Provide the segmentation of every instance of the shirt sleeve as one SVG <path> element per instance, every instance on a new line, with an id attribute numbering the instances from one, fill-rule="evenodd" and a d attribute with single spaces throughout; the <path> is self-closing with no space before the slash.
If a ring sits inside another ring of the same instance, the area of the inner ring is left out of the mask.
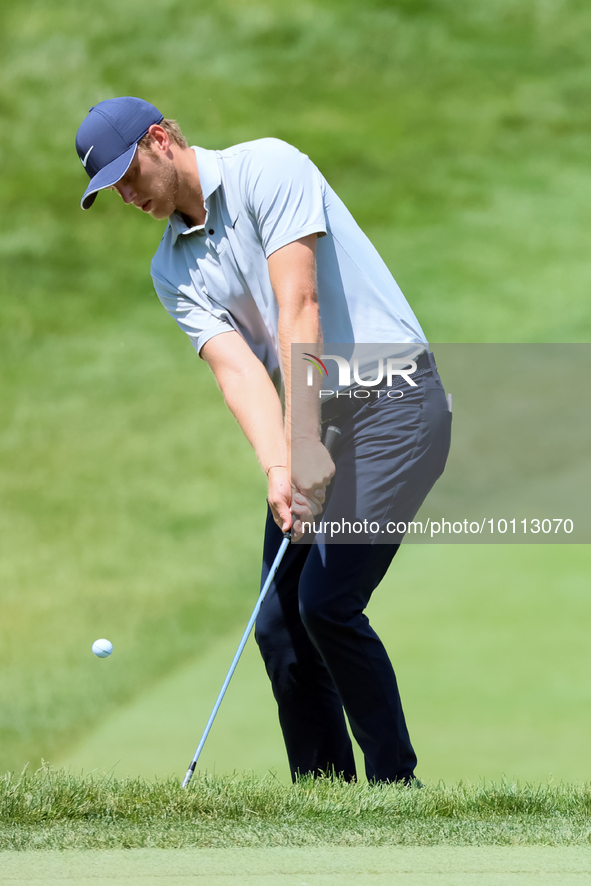
<path id="1" fill-rule="evenodd" d="M 324 201 L 325 182 L 319 171 L 309 158 L 294 147 L 277 139 L 262 139 L 252 151 L 245 182 L 245 201 L 257 224 L 266 258 L 283 246 L 314 233 L 322 236 L 326 234 L 327 228 Z"/>
<path id="2" fill-rule="evenodd" d="M 235 327 L 229 313 L 222 308 L 202 305 L 180 290 L 175 289 L 152 269 L 152 277 L 155 289 L 159 299 L 169 315 L 175 320 L 180 329 L 188 335 L 194 348 L 199 353 L 204 344 L 211 338 L 223 332 L 233 331 Z"/>

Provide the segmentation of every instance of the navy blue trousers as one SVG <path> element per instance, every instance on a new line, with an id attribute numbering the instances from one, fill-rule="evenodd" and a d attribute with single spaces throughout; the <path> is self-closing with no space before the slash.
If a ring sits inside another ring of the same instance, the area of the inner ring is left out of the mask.
<path id="1" fill-rule="evenodd" d="M 364 612 L 374 590 L 380 583 L 400 545 L 375 536 L 366 543 L 336 544 L 326 540 L 290 545 L 258 615 L 255 634 L 273 688 L 293 779 L 305 774 L 334 773 L 352 781 L 356 776 L 354 757 L 345 719 L 345 711 L 354 737 L 364 753 L 367 779 L 373 781 L 409 780 L 413 775 L 417 760 L 406 725 L 395 673 L 386 651 Z M 444 466 L 449 446 L 451 423 L 441 383 L 433 359 L 431 371 L 399 401 L 382 399 L 344 405 L 338 421 L 343 434 L 333 453 L 336 471 L 322 519 L 379 518 L 381 527 L 388 520 L 411 520 Z M 266 578 L 283 537 L 269 510 L 265 533 L 262 581 Z"/>

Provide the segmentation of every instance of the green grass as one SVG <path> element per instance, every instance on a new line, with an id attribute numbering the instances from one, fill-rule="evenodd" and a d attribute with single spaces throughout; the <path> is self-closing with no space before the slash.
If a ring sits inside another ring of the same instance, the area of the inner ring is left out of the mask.
<path id="1" fill-rule="evenodd" d="M 145 3 L 102 0 L 99 6 L 31 0 L 2 10 L 3 71 L 0 104 L 6 123 L 0 135 L 4 174 L 0 192 L 5 208 L 0 227 L 3 289 L 12 296 L 3 309 L 3 328 L 13 339 L 71 332 L 99 317 L 124 318 L 130 303 L 145 300 L 149 293 L 148 260 L 159 239 L 158 227 L 104 195 L 84 217 L 77 206 L 86 179 L 73 153 L 73 134 L 90 105 L 111 95 L 140 93 L 182 121 L 192 141 L 214 148 L 269 134 L 287 139 L 311 155 L 380 247 L 434 341 L 587 341 L 591 330 L 591 311 L 587 297 L 591 273 L 586 257 L 591 184 L 588 162 L 591 68 L 586 49 L 591 29 L 591 14 L 581 0 L 492 0 L 484 6 L 474 0 L 427 2 L 373 2 L 318 0 L 287 6 L 277 0 L 224 0 L 206 9 L 171 0 Z"/>
<path id="2" fill-rule="evenodd" d="M 425 785 L 421 790 L 414 787 L 347 784 L 329 779 L 304 780 L 295 786 L 284 786 L 272 777 L 196 775 L 187 791 L 180 788 L 178 780 L 125 780 L 89 775 L 84 778 L 46 768 L 32 775 L 6 776 L 0 781 L 0 849 L 176 848 L 197 847 L 337 845 L 438 844 L 467 845 L 588 845 L 591 839 L 591 786 L 517 784 L 506 782 L 495 784 Z"/>
<path id="3" fill-rule="evenodd" d="M 2 503 L 0 511 L 2 614 L 0 661 L 6 676 L 2 683 L 0 731 L 2 767 L 17 767 L 41 753 L 50 758 L 65 740 L 71 741 L 101 713 L 126 702 L 140 687 L 165 674 L 178 661 L 211 643 L 238 615 L 245 618 L 255 591 L 260 554 L 254 537 L 239 529 L 231 535 L 233 558 L 228 560 L 229 537 L 225 516 L 236 509 L 261 524 L 264 517 L 264 486 L 253 457 L 229 414 L 221 406 L 212 376 L 198 372 L 189 390 L 167 380 L 195 372 L 195 354 L 169 328 L 160 338 L 144 320 L 138 333 L 130 317 L 130 328 L 39 343 L 10 385 L 0 446 Z M 98 635 L 111 638 L 123 668 L 103 670 L 99 678 L 89 646 Z"/>
<path id="4" fill-rule="evenodd" d="M 103 194 L 88 214 L 77 206 L 86 181 L 73 148 L 74 132 L 90 105 L 108 96 L 139 93 L 179 119 L 192 141 L 212 148 L 266 135 L 283 137 L 311 155 L 381 250 L 433 341 L 588 341 L 591 327 L 588 233 L 591 218 L 589 8 L 579 0 L 460 0 L 363 0 L 316 0 L 289 6 L 277 0 L 224 0 L 208 7 L 171 0 L 102 0 L 97 4 L 27 0 L 0 8 L 0 157 L 3 172 L 0 182 L 0 606 L 0 771 L 63 754 L 98 724 L 196 655 L 204 655 L 230 627 L 243 624 L 256 592 L 264 502 L 264 481 L 203 366 L 155 300 L 147 269 L 162 228 Z M 517 719 L 524 749 L 543 708 L 544 684 L 538 683 L 536 716 L 524 715 L 520 683 L 507 677 L 523 665 L 520 641 L 537 622 L 532 599 L 545 610 L 541 633 L 551 645 L 549 600 L 560 613 L 560 588 L 586 585 L 589 564 L 564 548 L 548 572 L 532 563 L 518 573 L 529 597 L 502 633 L 501 612 L 490 613 L 498 585 L 512 598 L 514 556 L 499 549 L 463 578 L 453 564 L 449 582 L 457 585 L 458 605 L 447 610 L 451 652 L 427 605 L 420 610 L 426 646 L 452 663 L 446 671 L 429 651 L 410 678 L 415 719 L 427 745 L 443 734 L 442 753 L 455 760 L 465 732 L 457 707 L 462 689 L 462 719 L 478 724 L 480 748 L 497 747 L 487 724 L 489 715 L 510 731 Z M 550 679 L 553 693 L 571 704 L 566 722 L 578 737 L 587 725 L 579 704 L 586 667 L 585 647 L 572 643 L 572 669 Z M 103 634 L 113 639 L 119 666 L 98 672 L 88 649 Z M 391 634 L 414 644 L 421 629 L 410 600 Z M 505 696 L 487 713 L 479 679 L 498 669 Z M 485 668 L 456 661 L 455 652 L 467 639 L 490 654 Z M 459 681 L 453 705 L 433 689 L 446 674 Z M 586 617 L 585 604 L 568 598 L 577 637 Z M 585 777 L 585 748 L 577 736 L 572 759 Z M 438 578 L 449 561 L 431 553 L 432 573 Z M 539 766 L 551 772 L 553 755 L 542 751 Z M 421 588 L 417 571 L 404 587 Z M 432 719 L 418 708 L 434 701 Z M 475 683 L 468 687 L 459 678 L 472 672 Z M 560 728 L 547 716 L 548 734 Z"/>
<path id="5" fill-rule="evenodd" d="M 591 689 L 587 676 L 591 667 L 588 633 L 591 610 L 588 588 L 591 552 L 588 546 L 513 546 L 506 551 L 495 546 L 405 546 L 369 605 L 368 616 L 385 642 L 394 664 L 414 745 L 419 758 L 418 775 L 426 781 L 455 783 L 462 779 L 499 781 L 503 776 L 547 784 L 551 780 L 583 784 L 591 779 L 587 749 L 591 730 Z M 86 734 L 49 758 L 52 764 L 79 772 L 99 769 L 121 777 L 183 776 L 204 727 L 244 627 L 246 617 L 222 638 L 111 713 L 106 712 Z M 219 774 L 252 770 L 261 778 L 273 769 L 282 783 L 289 780 L 287 759 L 268 678 L 256 644 L 250 639 L 200 758 L 201 769 Z M 94 676 L 93 695 L 104 681 L 123 680 L 134 658 L 118 647 L 110 660 L 98 662 L 84 649 L 78 666 Z M 363 759 L 358 759 L 359 778 L 364 778 Z"/>
<path id="6" fill-rule="evenodd" d="M 218 886 L 341 886 L 344 882 L 351 886 L 429 886 L 458 886 L 462 884 L 529 886 L 577 886 L 590 872 L 591 851 L 585 846 L 470 846 L 442 845 L 417 847 L 413 845 L 317 846 L 308 844 L 298 847 L 231 848 L 211 849 L 125 849 L 101 851 L 8 851 L 0 854 L 3 878 L 13 886 L 61 886 L 94 886 L 98 883 L 113 886 L 127 886 L 131 883 L 194 886 L 214 883 Z"/>

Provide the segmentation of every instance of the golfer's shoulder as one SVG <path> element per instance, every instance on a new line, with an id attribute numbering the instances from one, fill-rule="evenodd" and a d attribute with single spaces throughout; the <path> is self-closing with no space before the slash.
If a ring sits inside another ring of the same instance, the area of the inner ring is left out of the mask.
<path id="1" fill-rule="evenodd" d="M 301 152 L 294 146 L 276 137 L 264 137 L 258 139 L 245 142 L 224 149 L 217 152 L 218 156 L 224 161 L 237 160 L 247 163 L 260 158 L 268 158 L 278 157 L 282 158 L 293 156 L 301 155 Z"/>
<path id="2" fill-rule="evenodd" d="M 286 175 L 291 170 L 300 170 L 302 165 L 310 162 L 309 158 L 296 147 L 280 139 L 273 137 L 265 137 L 236 145 L 217 152 L 222 168 L 223 178 L 238 181 L 242 184 L 251 184 L 260 180 L 271 179 L 277 174 Z"/>

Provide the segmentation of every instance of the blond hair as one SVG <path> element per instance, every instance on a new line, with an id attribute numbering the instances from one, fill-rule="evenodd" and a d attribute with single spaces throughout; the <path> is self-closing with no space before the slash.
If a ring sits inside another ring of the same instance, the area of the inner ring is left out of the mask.
<path id="1" fill-rule="evenodd" d="M 182 148 L 188 148 L 188 144 L 187 140 L 183 134 L 179 125 L 176 120 L 164 118 L 159 124 L 167 133 L 171 142 Z M 138 143 L 138 148 L 150 151 L 151 136 L 148 132 Z"/>

